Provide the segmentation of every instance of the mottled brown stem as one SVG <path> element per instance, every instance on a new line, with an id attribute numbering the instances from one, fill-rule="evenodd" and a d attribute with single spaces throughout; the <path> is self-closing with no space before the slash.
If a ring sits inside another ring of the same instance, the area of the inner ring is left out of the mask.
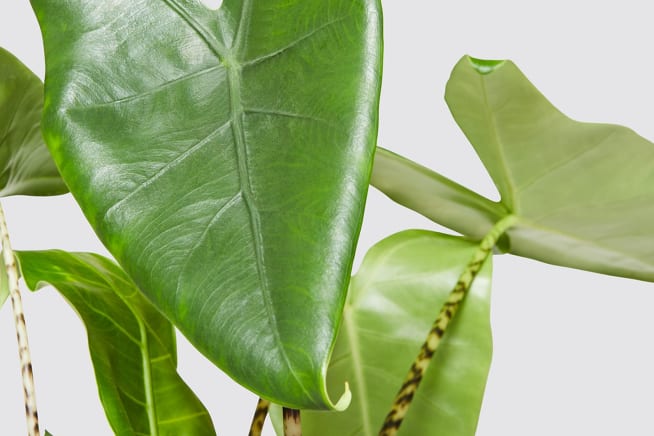
<path id="1" fill-rule="evenodd" d="M 283 410 L 284 436 L 302 436 L 300 411 L 296 409 L 290 409 L 284 407 Z"/>
<path id="2" fill-rule="evenodd" d="M 10 242 L 4 212 L 0 204 L 0 236 L 2 244 L 2 253 L 7 275 L 11 301 L 13 310 L 16 330 L 24 396 L 28 435 L 31 436 L 40 436 L 35 390 L 27 332 L 21 296 L 19 286 L 19 276 L 14 254 Z"/>
<path id="3" fill-rule="evenodd" d="M 382 428 L 379 433 L 380 436 L 392 436 L 396 435 L 409 409 L 413 398 L 449 324 L 454 318 L 474 280 L 486 260 L 490 255 L 499 238 L 517 221 L 515 216 L 509 215 L 498 222 L 483 239 L 442 307 L 419 353 L 394 400 L 391 410 L 386 417 Z"/>
<path id="4" fill-rule="evenodd" d="M 248 436 L 261 436 L 266 417 L 270 406 L 270 402 L 261 398 L 259 398 L 253 418 Z"/>

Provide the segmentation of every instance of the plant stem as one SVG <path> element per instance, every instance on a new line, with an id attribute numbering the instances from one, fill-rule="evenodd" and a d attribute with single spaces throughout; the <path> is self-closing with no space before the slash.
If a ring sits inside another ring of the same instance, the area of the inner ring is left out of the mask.
<path id="1" fill-rule="evenodd" d="M 39 436 L 40 433 L 39 428 L 35 391 L 30 353 L 27 332 L 19 286 L 19 280 L 17 267 L 14 254 L 11 247 L 9 236 L 3 209 L 0 204 L 0 235 L 2 243 L 2 253 L 7 275 L 11 301 L 15 320 L 15 325 L 17 337 L 25 402 L 25 406 L 28 434 L 30 436 Z"/>
<path id="2" fill-rule="evenodd" d="M 302 436 L 300 411 L 296 409 L 291 409 L 284 407 L 283 410 L 284 436 Z"/>
<path id="3" fill-rule="evenodd" d="M 253 418 L 248 436 L 261 436 L 265 420 L 270 406 L 270 402 L 261 398 L 259 398 Z"/>
<path id="4" fill-rule="evenodd" d="M 419 353 L 394 400 L 393 406 L 387 415 L 379 436 L 392 436 L 396 435 L 408 411 L 414 396 L 447 328 L 460 307 L 475 278 L 500 238 L 517 220 L 516 216 L 510 215 L 500 220 L 484 237 L 441 309 Z"/>

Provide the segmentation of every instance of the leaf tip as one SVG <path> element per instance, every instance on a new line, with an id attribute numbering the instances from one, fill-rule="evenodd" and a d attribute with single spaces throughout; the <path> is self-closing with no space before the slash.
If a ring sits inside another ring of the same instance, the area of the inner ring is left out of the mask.
<path id="1" fill-rule="evenodd" d="M 479 73 L 483 75 L 489 74 L 502 66 L 506 61 L 504 60 L 491 60 L 475 58 L 470 56 L 466 56 L 468 60 L 474 69 Z"/>
<path id="2" fill-rule="evenodd" d="M 341 412 L 345 410 L 349 407 L 352 398 L 352 394 L 349 387 L 349 384 L 346 380 L 345 384 L 345 388 L 344 392 L 334 406 L 334 410 Z"/>

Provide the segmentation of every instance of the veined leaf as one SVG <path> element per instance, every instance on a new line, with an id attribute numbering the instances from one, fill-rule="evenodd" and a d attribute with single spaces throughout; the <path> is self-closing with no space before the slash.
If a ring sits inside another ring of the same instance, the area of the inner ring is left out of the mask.
<path id="1" fill-rule="evenodd" d="M 0 47 L 0 197 L 12 195 L 58 195 L 68 192 L 43 141 L 40 126 L 43 104 L 43 84 L 33 73 L 9 52 Z"/>
<path id="2" fill-rule="evenodd" d="M 302 412 L 303 433 L 307 436 L 377 435 L 389 408 L 436 316 L 478 245 L 462 238 L 425 231 L 412 230 L 396 234 L 380 242 L 368 252 L 359 271 L 352 281 L 344 314 L 344 320 L 329 369 L 329 380 L 349 380 L 353 397 L 350 407 L 345 412 Z M 490 315 L 491 261 L 490 257 L 474 282 L 461 310 L 448 329 L 400 430 L 400 435 L 474 436 L 492 354 Z M 271 413 L 280 436 L 278 410 Z M 330 387 L 339 389 L 336 382 Z"/>
<path id="3" fill-rule="evenodd" d="M 502 210 L 519 217 L 517 224 L 508 231 L 508 250 L 512 253 L 554 264 L 625 277 L 654 281 L 654 149 L 654 144 L 623 126 L 577 122 L 562 114 L 533 86 L 511 61 L 485 61 L 464 57 L 455 67 L 447 86 L 446 99 L 455 119 L 485 164 L 502 197 L 501 204 L 485 201 L 470 201 L 479 195 L 468 193 L 465 208 L 476 211 L 458 223 L 447 220 L 449 198 L 465 189 L 455 184 L 446 186 L 435 173 L 429 174 L 408 161 L 384 153 L 381 160 L 392 160 L 394 166 L 401 167 L 402 180 L 382 169 L 374 178 L 373 183 L 400 203 L 467 235 L 476 237 L 485 231 L 492 216 L 487 210 Z M 423 192 L 434 193 L 430 201 Z"/>
<path id="4" fill-rule="evenodd" d="M 119 435 L 211 435 L 215 433 L 209 414 L 195 395 L 176 372 L 177 360 L 174 327 L 145 298 L 121 269 L 109 259 L 90 253 L 74 253 L 52 250 L 17 252 L 22 274 L 28 287 L 33 290 L 49 285 L 54 286 L 78 313 L 86 326 L 89 346 L 101 400 L 108 419 L 115 433 Z"/>
<path id="5" fill-rule="evenodd" d="M 112 2 L 32 0 L 44 35 L 47 68 L 45 136 L 59 169 L 98 235 L 138 285 L 201 352 L 239 382 L 267 399 L 296 408 L 333 408 L 326 394 L 324 376 L 340 321 L 367 190 L 376 135 L 381 66 L 381 16 L 379 0 L 225 0 L 218 11 L 207 9 L 197 0 L 121 0 Z"/>

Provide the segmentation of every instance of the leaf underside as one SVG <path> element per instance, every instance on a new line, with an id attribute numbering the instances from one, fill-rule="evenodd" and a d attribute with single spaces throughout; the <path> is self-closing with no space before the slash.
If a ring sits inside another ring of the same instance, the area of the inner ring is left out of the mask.
<path id="1" fill-rule="evenodd" d="M 63 176 L 98 235 L 138 285 L 202 353 L 240 383 L 267 399 L 296 408 L 333 408 L 326 393 L 324 375 L 339 323 L 363 212 L 376 136 L 381 64 L 381 18 L 379 0 L 226 0 L 217 12 L 193 0 L 123 0 L 110 2 L 31 0 L 44 34 L 47 67 L 45 137 Z"/>
<path id="2" fill-rule="evenodd" d="M 344 315 L 344 321 L 330 365 L 329 380 L 348 379 L 353 397 L 350 407 L 345 412 L 302 412 L 303 434 L 307 436 L 377 435 L 392 402 L 440 309 L 477 247 L 475 243 L 462 238 L 425 231 L 410 230 L 396 234 L 375 245 L 367 254 L 359 271 L 352 281 Z M 491 264 L 489 260 L 474 282 L 461 310 L 449 328 L 419 389 L 399 435 L 416 435 L 474 436 L 491 359 L 490 302 Z M 278 411 L 274 410 L 271 415 L 276 425 L 277 433 L 281 435 Z M 338 384 L 334 383 L 329 387 L 339 389 Z"/>
<path id="3" fill-rule="evenodd" d="M 446 100 L 455 119 L 483 161 L 501 195 L 501 204 L 493 203 L 418 165 L 387 152 L 379 157 L 380 165 L 373 178 L 373 183 L 395 200 L 436 221 L 477 239 L 502 210 L 518 217 L 518 223 L 508 231 L 508 250 L 512 253 L 553 264 L 654 282 L 654 144 L 623 126 L 577 122 L 562 114 L 533 86 L 511 61 L 485 61 L 464 57 L 454 68 L 446 89 Z M 458 200 L 457 209 L 448 208 L 453 198 Z M 396 168 L 396 174 L 390 174 L 389 168 Z"/>
<path id="4" fill-rule="evenodd" d="M 33 291 L 50 284 L 56 288 L 80 316 L 87 330 L 89 347 L 101 400 L 111 427 L 117 435 L 211 435 L 215 433 L 211 419 L 206 409 L 176 372 L 177 359 L 174 327 L 143 296 L 122 270 L 113 262 L 101 256 L 88 253 L 74 253 L 52 250 L 17 252 L 22 274 L 28 287 Z"/>
<path id="5" fill-rule="evenodd" d="M 0 47 L 0 197 L 15 195 L 57 195 L 69 192 L 59 174 L 41 135 L 41 120 L 43 105 L 43 84 L 32 72 L 9 52 Z"/>

